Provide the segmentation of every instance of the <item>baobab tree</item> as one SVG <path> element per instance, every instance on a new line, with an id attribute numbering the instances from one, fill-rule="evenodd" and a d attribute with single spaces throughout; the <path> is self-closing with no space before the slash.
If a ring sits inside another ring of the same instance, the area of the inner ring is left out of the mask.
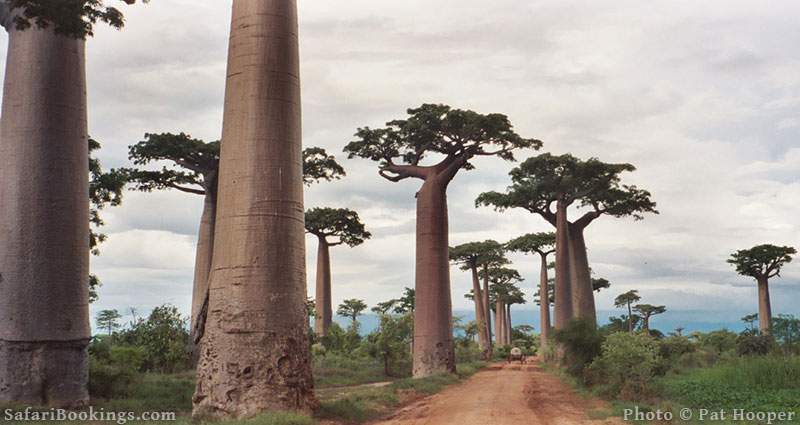
<path id="1" fill-rule="evenodd" d="M 344 147 L 351 157 L 360 157 L 379 162 L 379 174 L 390 181 L 397 182 L 409 178 L 421 179 L 423 183 L 417 194 L 416 253 L 416 267 L 415 286 L 417 297 L 414 333 L 413 377 L 423 377 L 443 372 L 455 373 L 455 367 L 450 290 L 448 244 L 448 220 L 446 194 L 447 187 L 459 171 L 474 169 L 471 159 L 481 156 L 495 156 L 508 161 L 514 160 L 513 151 L 522 148 L 540 148 L 541 141 L 524 138 L 515 133 L 509 119 L 503 114 L 481 114 L 467 110 L 454 109 L 445 105 L 424 104 L 418 108 L 408 110 L 409 118 L 388 122 L 383 129 L 360 128 L 355 135 L 357 139 Z M 437 162 L 429 163 L 430 156 Z"/>
<path id="2" fill-rule="evenodd" d="M 197 417 L 246 417 L 268 410 L 312 411 L 317 404 L 314 395 L 308 343 L 309 332 L 306 305 L 305 244 L 297 10 L 296 1 L 233 0 L 233 4 L 217 194 L 217 207 L 212 268 L 209 280 L 209 300 L 197 371 L 197 385 L 193 400 L 193 414 Z"/>
<path id="3" fill-rule="evenodd" d="M 769 279 L 780 276 L 780 272 L 784 265 L 792 261 L 792 256 L 797 253 L 795 248 L 787 246 L 779 246 L 768 244 L 762 244 L 749 249 L 735 251 L 727 261 L 734 266 L 739 274 L 756 279 L 758 286 L 759 311 L 758 316 L 760 333 L 765 334 L 770 333 L 772 317 L 771 304 L 769 289 Z"/>
<path id="4" fill-rule="evenodd" d="M 505 193 L 489 192 L 481 194 L 476 201 L 476 205 L 489 205 L 500 211 L 510 208 L 522 208 L 539 215 L 556 228 L 556 292 L 555 325 L 558 329 L 574 318 L 583 318 L 596 322 L 596 312 L 591 277 L 584 235 L 586 227 L 602 215 L 617 217 L 631 216 L 638 220 L 643 218 L 644 213 L 657 213 L 649 192 L 632 185 L 621 185 L 621 173 L 634 171 L 635 167 L 630 164 L 615 164 L 605 163 L 593 158 L 585 161 L 568 154 L 557 156 L 546 153 L 528 159 L 510 172 L 512 183 Z M 569 221 L 567 210 L 572 207 L 589 209 L 574 221 Z"/>
<path id="5" fill-rule="evenodd" d="M 489 313 L 488 304 L 488 294 L 482 289 L 478 270 L 482 267 L 486 270 L 502 256 L 502 246 L 495 241 L 488 240 L 481 242 L 473 242 L 460 245 L 449 249 L 450 260 L 459 265 L 462 270 L 467 270 L 471 272 L 472 282 L 471 298 L 475 304 L 476 320 L 478 328 L 479 346 L 485 359 L 491 358 L 491 335 L 487 319 Z M 488 276 L 485 271 L 485 288 L 488 293 Z"/>
<path id="6" fill-rule="evenodd" d="M 315 309 L 315 331 L 318 336 L 325 336 L 332 321 L 331 273 L 330 258 L 330 248 L 344 244 L 351 247 L 358 246 L 371 237 L 356 212 L 348 209 L 314 208 L 305 213 L 305 227 L 307 232 L 317 237 L 318 241 Z"/>
<path id="7" fill-rule="evenodd" d="M 523 280 L 517 270 L 504 267 L 496 267 L 489 270 L 489 279 L 490 283 L 489 292 L 490 302 L 494 305 L 495 317 L 495 340 L 498 345 L 509 345 L 511 328 L 509 307 L 513 304 L 524 303 L 523 294 L 516 285 Z"/>
<path id="8" fill-rule="evenodd" d="M 220 141 L 207 142 L 192 137 L 185 133 L 165 133 L 153 134 L 147 133 L 143 140 L 129 147 L 128 158 L 138 167 L 122 169 L 128 181 L 136 191 L 151 192 L 157 190 L 176 190 L 184 193 L 203 196 L 203 209 L 201 217 L 196 248 L 190 324 L 193 343 L 198 343 L 202 338 L 208 298 L 208 281 L 212 259 L 217 205 L 217 184 L 219 169 Z M 337 163 L 334 157 L 327 154 L 323 148 L 311 147 L 303 150 L 303 181 L 307 185 L 323 180 L 339 179 L 345 175 L 343 168 Z M 158 164 L 161 168 L 152 168 L 154 164 Z"/>
<path id="9" fill-rule="evenodd" d="M 666 306 L 656 306 L 648 304 L 638 304 L 632 308 L 641 316 L 642 320 L 642 330 L 648 333 L 650 332 L 650 321 L 651 317 L 657 315 L 665 313 L 667 311 Z"/>
<path id="10" fill-rule="evenodd" d="M 535 253 L 539 255 L 541 262 L 540 268 L 539 299 L 544 300 L 549 299 L 548 255 L 555 253 L 555 247 L 556 237 L 554 232 L 547 233 L 541 232 L 521 236 L 510 241 L 506 244 L 506 248 L 512 252 L 521 252 L 527 254 Z M 549 303 L 540 303 L 540 323 L 541 329 L 540 336 L 541 348 L 547 346 L 551 325 Z"/>
<path id="11" fill-rule="evenodd" d="M 633 333 L 633 315 L 632 304 L 637 302 L 641 300 L 637 290 L 632 290 L 619 295 L 616 297 L 614 303 L 616 308 L 627 308 L 628 312 L 627 323 L 629 332 Z"/>
<path id="12" fill-rule="evenodd" d="M 747 326 L 747 329 L 754 333 L 755 330 L 755 325 L 754 325 L 758 320 L 758 315 L 756 312 L 755 314 L 751 314 L 743 316 L 741 319 Z"/>
<path id="13" fill-rule="evenodd" d="M 0 290 L 0 401 L 31 405 L 70 407 L 85 405 L 89 399 L 87 388 L 90 327 L 88 307 L 89 295 L 90 210 L 87 166 L 88 146 L 85 63 L 85 40 L 99 21 L 119 28 L 123 25 L 122 13 L 100 1 L 76 1 L 67 8 L 62 1 L 0 0 L 0 23 L 9 34 L 0 126 L 0 268 L 2 282 Z"/>

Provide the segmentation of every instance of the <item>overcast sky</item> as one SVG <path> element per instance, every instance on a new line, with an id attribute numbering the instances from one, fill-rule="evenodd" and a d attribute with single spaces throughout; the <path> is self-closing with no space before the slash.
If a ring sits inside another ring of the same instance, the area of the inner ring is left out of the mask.
<path id="1" fill-rule="evenodd" d="M 521 135 L 544 140 L 544 151 L 636 164 L 639 170 L 624 179 L 652 192 L 661 214 L 641 221 L 603 217 L 586 232 L 592 269 L 612 282 L 612 288 L 598 296 L 599 309 L 612 309 L 615 294 L 638 288 L 646 302 L 687 310 L 707 309 L 732 316 L 757 310 L 755 283 L 737 276 L 725 260 L 733 250 L 764 243 L 800 245 L 800 11 L 800 2 L 769 2 L 769 6 L 743 1 L 625 1 L 605 2 L 485 0 L 326 1 L 300 0 L 300 34 L 305 146 L 324 146 L 344 164 L 349 176 L 340 182 L 319 184 L 307 191 L 306 206 L 349 207 L 358 211 L 375 237 L 358 248 L 336 247 L 332 253 L 334 303 L 356 296 L 371 304 L 399 296 L 404 286 L 414 286 L 414 197 L 419 181 L 389 182 L 379 177 L 374 162 L 346 159 L 341 150 L 359 126 L 376 126 L 403 116 L 406 108 L 429 102 L 508 115 Z M 101 28 L 88 44 L 89 118 L 91 134 L 104 144 L 100 156 L 105 166 L 126 166 L 127 146 L 140 140 L 145 132 L 185 132 L 210 141 L 220 136 L 231 1 L 154 0 L 148 7 L 126 8 L 128 26 L 121 32 Z M 123 206 L 104 211 L 109 239 L 91 265 L 104 284 L 93 310 L 134 306 L 143 311 L 171 302 L 188 314 L 196 237 L 202 200 L 194 195 L 168 193 L 127 193 Z M 503 241 L 528 232 L 549 230 L 544 220 L 523 211 L 498 212 L 474 208 L 474 198 L 485 190 L 504 190 L 512 164 L 496 159 L 481 159 L 476 170 L 459 174 L 449 188 L 451 245 L 490 238 Z M 773 311 L 800 314 L 800 260 L 773 281 Z M 466 310 L 469 275 L 452 268 L 453 307 Z M 537 259 L 514 255 L 514 264 L 526 278 L 524 289 L 530 296 L 535 286 Z M 308 238 L 308 287 L 313 295 L 315 240 Z M 518 160 L 535 154 L 521 151 Z"/>

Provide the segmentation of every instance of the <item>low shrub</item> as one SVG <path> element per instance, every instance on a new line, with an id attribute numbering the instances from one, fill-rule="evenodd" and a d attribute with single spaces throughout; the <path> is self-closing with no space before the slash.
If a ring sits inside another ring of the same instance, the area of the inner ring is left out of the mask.
<path id="1" fill-rule="evenodd" d="M 760 334 L 749 330 L 742 333 L 737 337 L 736 346 L 736 351 L 739 356 L 763 356 L 768 354 L 773 351 L 778 349 L 778 347 L 774 337 L 768 334 Z"/>
<path id="2" fill-rule="evenodd" d="M 641 333 L 618 332 L 608 336 L 602 346 L 602 354 L 592 363 L 587 372 L 590 382 L 597 385 L 604 395 L 625 400 L 639 400 L 649 393 L 649 385 L 654 376 L 658 361 L 658 347 L 656 341 L 648 335 Z"/>
<path id="3" fill-rule="evenodd" d="M 91 397 L 108 399 L 128 396 L 131 392 L 132 386 L 137 377 L 136 371 L 134 368 L 123 365 L 105 363 L 94 358 L 90 358 L 89 369 L 89 381 L 88 388 Z"/>
<path id="4" fill-rule="evenodd" d="M 594 322 L 590 320 L 573 320 L 567 324 L 567 326 L 560 330 L 556 330 L 554 334 L 554 339 L 563 349 L 563 356 L 562 361 L 570 375 L 583 379 L 585 368 L 590 364 L 601 354 L 604 338 L 603 334 L 598 330 Z"/>

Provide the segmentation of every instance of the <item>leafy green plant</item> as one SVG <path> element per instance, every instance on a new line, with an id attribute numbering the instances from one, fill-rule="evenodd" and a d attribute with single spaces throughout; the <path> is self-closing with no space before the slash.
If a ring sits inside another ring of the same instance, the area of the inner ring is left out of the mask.
<path id="1" fill-rule="evenodd" d="M 569 374 L 576 377 L 583 378 L 585 368 L 595 360 L 601 353 L 604 337 L 598 330 L 593 322 L 589 320 L 573 320 L 567 324 L 567 326 L 555 332 L 554 337 L 555 341 L 563 348 L 564 355 L 562 360 Z"/>
<path id="2" fill-rule="evenodd" d="M 639 400 L 649 392 L 649 385 L 654 376 L 659 357 L 657 342 L 651 337 L 643 333 L 618 332 L 608 336 L 602 346 L 602 354 L 591 365 L 588 370 L 592 382 L 598 384 L 603 394 L 612 397 L 618 397 L 624 400 Z"/>

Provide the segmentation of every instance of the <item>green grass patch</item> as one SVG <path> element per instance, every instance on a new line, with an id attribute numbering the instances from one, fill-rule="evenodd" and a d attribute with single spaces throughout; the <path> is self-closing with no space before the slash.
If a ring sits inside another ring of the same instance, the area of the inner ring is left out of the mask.
<path id="1" fill-rule="evenodd" d="M 356 356 L 349 356 L 333 353 L 329 353 L 324 356 L 316 356 L 313 361 L 313 371 L 315 380 L 315 384 L 318 388 L 360 385 L 390 380 L 393 379 L 384 375 L 383 364 L 378 360 L 370 357 Z"/>

